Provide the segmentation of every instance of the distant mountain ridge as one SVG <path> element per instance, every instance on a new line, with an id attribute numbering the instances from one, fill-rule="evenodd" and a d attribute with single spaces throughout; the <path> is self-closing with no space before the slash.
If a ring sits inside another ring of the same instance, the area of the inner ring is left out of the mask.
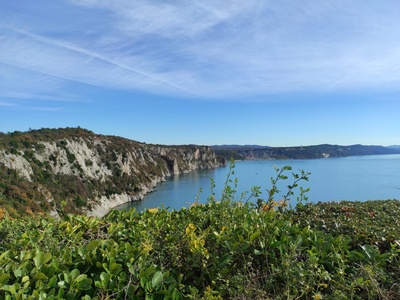
<path id="1" fill-rule="evenodd" d="M 319 145 L 290 147 L 279 147 L 257 146 L 256 147 L 235 145 L 230 145 L 212 146 L 216 154 L 222 156 L 226 159 L 234 158 L 236 160 L 274 159 L 309 159 L 341 157 L 365 155 L 397 154 L 400 154 L 400 147 L 395 146 L 389 147 L 380 146 L 352 145 L 346 146 L 326 144 Z"/>

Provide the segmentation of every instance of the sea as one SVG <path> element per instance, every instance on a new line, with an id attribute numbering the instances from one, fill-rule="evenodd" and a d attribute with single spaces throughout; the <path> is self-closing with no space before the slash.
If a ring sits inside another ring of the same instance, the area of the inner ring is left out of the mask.
<path id="1" fill-rule="evenodd" d="M 248 199 L 252 187 L 259 186 L 262 193 L 259 198 L 268 199 L 268 191 L 271 187 L 271 177 L 275 178 L 277 174 L 275 169 L 289 166 L 293 169 L 284 173 L 289 179 L 278 181 L 278 188 L 282 193 L 276 195 L 275 200 L 280 200 L 287 191 L 287 186 L 293 183 L 293 173 L 300 174 L 301 170 L 310 174 L 307 181 L 303 180 L 298 183 L 298 188 L 293 190 L 294 195 L 290 197 L 292 205 L 295 205 L 300 192 L 299 187 L 310 190 L 306 194 L 309 202 L 319 202 L 348 200 L 356 201 L 400 199 L 400 154 L 392 155 L 355 156 L 340 158 L 329 158 L 306 160 L 260 160 L 236 161 L 231 169 L 228 161 L 227 166 L 214 169 L 196 170 L 189 173 L 172 176 L 157 185 L 154 192 L 148 193 L 142 201 L 128 203 L 114 208 L 126 210 L 134 207 L 138 212 L 151 208 L 161 207 L 177 210 L 191 205 L 195 202 L 206 203 L 212 194 L 218 200 L 226 183 L 236 190 L 234 201 L 256 201 L 256 199 Z"/>

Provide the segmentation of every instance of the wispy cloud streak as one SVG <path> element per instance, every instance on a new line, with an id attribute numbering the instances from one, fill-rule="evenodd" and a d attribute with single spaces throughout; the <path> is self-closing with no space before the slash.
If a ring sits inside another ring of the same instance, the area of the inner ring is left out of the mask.
<path id="1" fill-rule="evenodd" d="M 152 93 L 189 97 L 223 98 L 311 91 L 323 92 L 364 89 L 398 89 L 400 81 L 400 26 L 400 6 L 395 1 L 385 0 L 378 5 L 359 0 L 319 2 L 308 0 L 299 2 L 279 1 L 179 1 L 71 0 L 63 3 L 53 3 L 49 10 L 37 11 L 37 19 L 17 4 L 0 14 L 3 19 L 0 54 L 0 64 L 11 66 L 16 77 L 25 70 L 34 72 L 60 86 L 69 81 L 116 89 L 145 91 Z M 73 18 L 78 21 L 72 25 L 56 26 L 54 13 L 59 19 L 60 24 L 67 24 L 65 20 Z M 45 8 L 46 0 L 38 0 Z M 81 32 L 75 31 L 80 25 Z M 43 81 L 43 90 L 47 88 Z"/>

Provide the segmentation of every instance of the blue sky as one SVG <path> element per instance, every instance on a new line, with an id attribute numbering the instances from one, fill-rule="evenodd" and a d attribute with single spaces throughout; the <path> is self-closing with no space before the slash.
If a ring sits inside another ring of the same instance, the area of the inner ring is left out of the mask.
<path id="1" fill-rule="evenodd" d="M 326 143 L 346 145 L 355 144 L 391 145 L 400 143 L 400 2 L 396 0 L 333 0 L 327 1 L 225 0 L 186 1 L 118 0 L 3 0 L 0 4 L 0 132 L 19 130 L 81 126 L 100 134 L 116 135 L 148 143 L 169 144 L 254 144 L 274 146 L 310 145 Z"/>

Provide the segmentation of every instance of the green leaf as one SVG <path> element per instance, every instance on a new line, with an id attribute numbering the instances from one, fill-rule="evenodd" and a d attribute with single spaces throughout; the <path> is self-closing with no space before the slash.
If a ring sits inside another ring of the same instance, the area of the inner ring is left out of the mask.
<path id="1" fill-rule="evenodd" d="M 84 279 L 80 281 L 79 280 L 78 286 L 77 286 L 79 290 L 87 290 L 91 289 L 91 286 L 93 281 L 89 278 L 86 278 Z"/>
<path id="2" fill-rule="evenodd" d="M 121 272 L 122 268 L 121 264 L 115 263 L 113 263 L 110 265 L 109 272 L 116 275 Z"/>
<path id="3" fill-rule="evenodd" d="M 173 293 L 171 295 L 171 299 L 174 300 L 178 300 L 182 299 L 181 294 L 177 289 L 174 289 Z"/>
<path id="4" fill-rule="evenodd" d="M 43 264 L 45 264 L 51 260 L 52 256 L 52 254 L 50 253 L 46 253 L 43 258 Z"/>
<path id="5" fill-rule="evenodd" d="M 263 253 L 263 252 L 257 249 L 254 249 L 254 254 L 258 256 L 258 255 L 262 255 Z"/>
<path id="6" fill-rule="evenodd" d="M 64 281 L 59 281 L 57 284 L 61 289 L 62 290 L 67 288 L 68 286 L 68 284 Z"/>
<path id="7" fill-rule="evenodd" d="M 76 277 L 74 281 L 77 282 L 79 282 L 86 279 L 87 277 L 87 275 L 86 274 L 82 274 L 80 275 L 77 277 Z"/>
<path id="8" fill-rule="evenodd" d="M 252 242 L 257 238 L 260 236 L 261 232 L 260 231 L 256 231 L 258 232 L 253 232 L 255 233 L 251 234 L 250 238 L 250 242 Z"/>
<path id="9" fill-rule="evenodd" d="M 231 262 L 232 256 L 229 254 L 225 255 L 221 260 L 221 261 L 218 266 L 220 267 L 224 267 L 225 265 L 229 264 L 230 260 Z"/>
<path id="10" fill-rule="evenodd" d="M 161 284 L 163 280 L 163 275 L 161 271 L 158 271 L 154 273 L 152 280 L 152 286 L 155 288 L 159 287 Z"/>
<path id="11" fill-rule="evenodd" d="M 24 276 L 21 281 L 21 283 L 24 283 L 29 281 L 29 276 Z"/>
<path id="12" fill-rule="evenodd" d="M 65 296 L 64 290 L 62 287 L 60 290 L 59 288 L 58 297 L 57 295 L 58 299 L 64 299 L 64 294 Z M 60 282 L 58 285 L 60 286 Z"/>
<path id="13" fill-rule="evenodd" d="M 151 274 L 155 272 L 155 268 L 154 267 L 150 267 L 146 269 L 142 275 L 141 273 L 141 276 L 146 277 L 147 277 Z"/>
<path id="14" fill-rule="evenodd" d="M 9 250 L 5 252 L 0 255 L 0 262 L 3 258 L 7 257 L 8 257 L 8 256 L 10 252 Z"/>
<path id="15" fill-rule="evenodd" d="M 36 267 L 37 268 L 38 268 L 42 265 L 44 260 L 44 256 L 45 256 L 43 252 L 38 252 L 34 258 L 33 261 L 34 259 L 34 263 Z"/>
<path id="16" fill-rule="evenodd" d="M 138 285 L 132 285 L 132 284 L 128 286 L 127 291 L 127 295 L 131 297 L 133 297 L 133 294 L 134 296 L 139 287 Z"/>
<path id="17" fill-rule="evenodd" d="M 57 284 L 57 278 L 58 277 L 54 276 L 49 280 L 48 285 L 50 287 L 55 287 Z"/>
<path id="18" fill-rule="evenodd" d="M 0 275 L 0 284 L 3 285 L 3 284 L 7 283 L 8 279 L 9 281 L 10 276 L 7 274 L 4 274 Z"/>
<path id="19" fill-rule="evenodd" d="M 100 275 L 100 279 L 103 287 L 106 288 L 108 287 L 110 281 L 110 277 L 109 276 L 106 272 L 102 272 Z"/>
<path id="20" fill-rule="evenodd" d="M 98 240 L 91 240 L 93 241 L 89 242 L 89 244 L 87 244 L 86 248 L 88 251 L 92 251 L 94 249 L 98 246 L 99 242 Z"/>
<path id="21" fill-rule="evenodd" d="M 70 279 L 71 277 L 72 281 L 76 279 L 80 274 L 80 271 L 77 269 L 73 269 L 75 270 L 72 270 L 70 274 Z"/>
<path id="22" fill-rule="evenodd" d="M 36 274 L 35 275 L 33 279 L 38 280 L 46 280 L 47 278 L 47 277 L 44 273 L 40 272 Z"/>
<path id="23" fill-rule="evenodd" d="M 22 276 L 26 273 L 22 271 L 24 270 L 19 269 L 15 269 L 13 272 L 15 277 L 18 278 L 22 277 Z"/>

